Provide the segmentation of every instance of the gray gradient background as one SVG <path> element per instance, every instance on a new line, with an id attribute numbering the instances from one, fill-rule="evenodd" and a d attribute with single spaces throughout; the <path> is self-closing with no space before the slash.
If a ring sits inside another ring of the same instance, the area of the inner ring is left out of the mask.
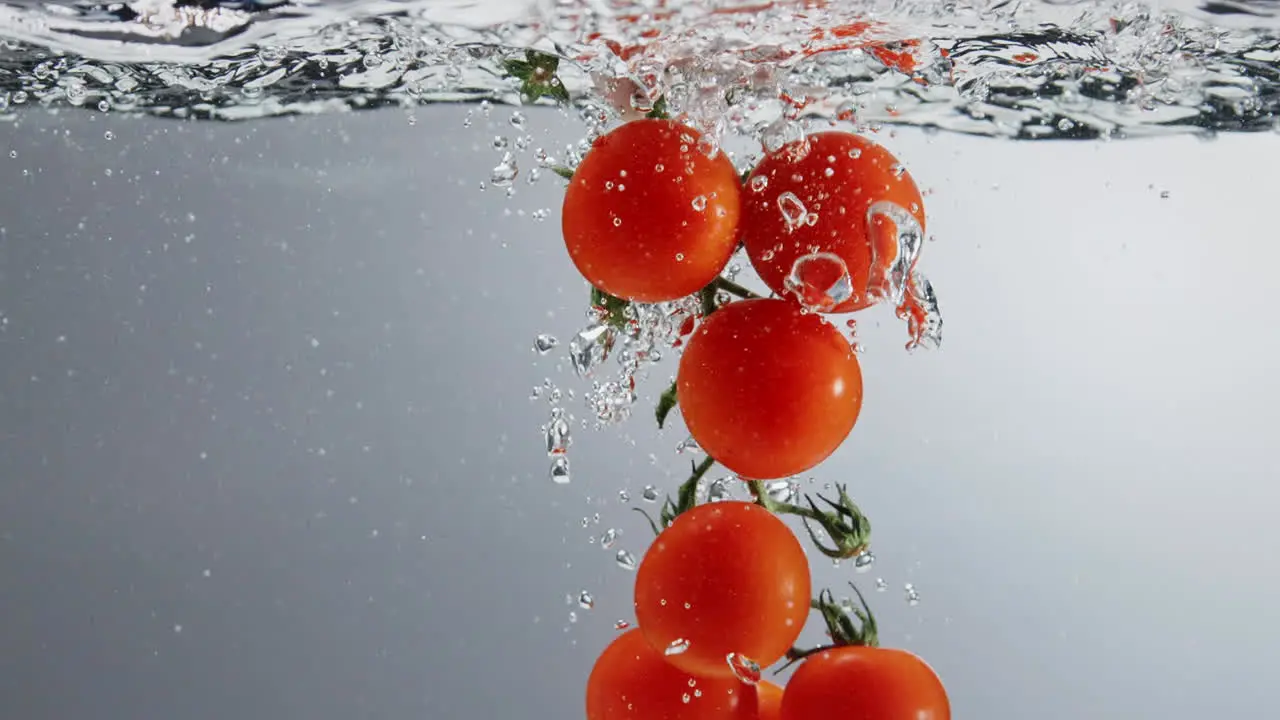
<path id="1" fill-rule="evenodd" d="M 587 539 L 615 526 L 638 556 L 650 534 L 616 494 L 651 482 L 673 489 L 688 461 L 673 451 L 684 430 L 652 428 L 648 399 L 621 432 L 575 431 L 573 484 L 552 486 L 538 430 L 548 406 L 528 393 L 544 376 L 582 393 L 562 354 L 582 315 L 585 292 L 558 239 L 559 180 L 549 177 L 510 200 L 476 188 L 496 159 L 489 139 L 508 130 L 506 109 L 464 131 L 461 107 L 419 110 L 412 126 L 401 111 L 235 125 L 120 120 L 91 114 L 31 115 L 0 130 L 0 673 L 0 718 L 7 720 L 580 718 L 585 674 L 628 610 L 632 576 Z M 875 524 L 878 561 L 861 586 L 883 576 L 891 590 L 871 595 L 887 642 L 925 655 L 945 679 L 961 720 L 1268 717 L 1280 638 L 1275 431 L 1279 414 L 1271 288 L 1280 251 L 1274 240 L 1274 135 L 1091 144 L 1019 144 L 900 131 L 886 141 L 934 193 L 924 267 L 936 283 L 947 322 L 943 350 L 907 355 L 903 328 L 885 311 L 864 323 L 866 408 L 852 439 L 814 475 L 818 483 L 847 480 Z M 536 146 L 577 140 L 579 127 L 548 111 L 530 115 Z M 583 588 L 598 599 L 571 624 L 565 597 Z M 816 581 L 835 586 L 856 575 L 815 559 Z M 560 336 L 561 349 L 544 359 L 530 350 L 537 332 Z M 675 367 L 668 361 L 641 389 L 654 395 Z M 916 584 L 923 602 L 909 608 L 902 583 Z"/>

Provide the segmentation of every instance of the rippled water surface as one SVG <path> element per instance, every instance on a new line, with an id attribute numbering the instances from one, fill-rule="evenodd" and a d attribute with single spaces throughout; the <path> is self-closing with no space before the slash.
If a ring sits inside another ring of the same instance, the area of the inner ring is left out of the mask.
<path id="1" fill-rule="evenodd" d="M 504 68 L 532 48 L 560 59 L 558 74 L 576 104 L 600 97 L 619 110 L 645 109 L 659 98 L 707 129 L 762 134 L 799 117 L 827 116 L 1020 138 L 1116 138 L 1163 133 L 1273 130 L 1280 101 L 1280 5 L 1272 0 L 1180 0 L 1171 4 L 1035 1 L 739 0 L 681 3 L 664 0 L 439 0 L 296 2 L 180 0 L 10 2 L 0 6 L 0 103 L 10 114 L 23 105 L 76 106 L 159 115 L 224 120 L 469 100 L 520 102 L 518 83 Z"/>

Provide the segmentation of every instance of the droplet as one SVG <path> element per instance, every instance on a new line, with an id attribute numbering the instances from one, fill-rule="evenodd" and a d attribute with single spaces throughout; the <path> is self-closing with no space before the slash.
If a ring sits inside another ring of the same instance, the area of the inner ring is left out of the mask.
<path id="1" fill-rule="evenodd" d="M 594 597 L 586 590 L 581 590 L 577 598 L 577 602 L 580 607 L 584 609 L 593 609 L 594 605 Z"/>
<path id="2" fill-rule="evenodd" d="M 646 485 L 642 492 L 642 498 L 645 502 L 656 503 L 660 496 L 659 489 L 652 485 Z"/>
<path id="3" fill-rule="evenodd" d="M 558 346 L 558 341 L 554 336 L 547 334 L 539 334 L 535 340 L 534 349 L 540 354 L 545 355 L 553 349 Z"/>
<path id="4" fill-rule="evenodd" d="M 805 224 L 808 212 L 806 207 L 800 199 L 793 193 L 788 191 L 781 194 L 777 199 L 777 204 L 787 227 L 788 231 L 793 231 Z"/>
<path id="5" fill-rule="evenodd" d="M 634 556 L 629 552 L 625 550 L 619 550 L 615 555 L 615 560 L 618 566 L 625 570 L 631 571 L 636 569 L 637 562 Z"/>
<path id="6" fill-rule="evenodd" d="M 736 677 L 743 682 L 751 685 L 755 685 L 761 680 L 761 669 L 759 665 L 749 658 L 739 653 L 730 653 L 726 656 L 726 660 Z"/>
<path id="7" fill-rule="evenodd" d="M 855 557 L 854 562 L 855 571 L 861 573 L 869 571 L 875 562 L 875 555 L 869 550 L 864 550 Z"/>
<path id="8" fill-rule="evenodd" d="M 817 312 L 829 312 L 853 297 L 852 281 L 844 260 L 834 253 L 819 252 L 805 255 L 797 258 L 784 282 L 785 288 L 807 309 Z"/>
<path id="9" fill-rule="evenodd" d="M 793 480 L 781 479 L 766 482 L 764 487 L 768 497 L 776 502 L 785 503 L 791 503 L 800 493 L 799 483 Z"/>
<path id="10" fill-rule="evenodd" d="M 550 472 L 550 477 L 555 484 L 563 485 L 567 484 L 571 481 L 569 461 L 568 456 L 561 455 L 554 458 L 551 465 Z"/>
<path id="11" fill-rule="evenodd" d="M 919 604 L 920 600 L 919 593 L 912 583 L 906 583 L 904 586 L 905 598 L 908 604 L 913 607 Z"/>
<path id="12" fill-rule="evenodd" d="M 664 654 L 668 656 L 681 654 L 687 651 L 690 645 L 689 641 L 683 638 L 678 638 L 672 642 L 664 649 Z"/>
<path id="13" fill-rule="evenodd" d="M 698 195 L 692 200 L 691 204 L 693 209 L 698 212 L 702 212 L 706 209 L 708 201 L 705 195 Z"/>

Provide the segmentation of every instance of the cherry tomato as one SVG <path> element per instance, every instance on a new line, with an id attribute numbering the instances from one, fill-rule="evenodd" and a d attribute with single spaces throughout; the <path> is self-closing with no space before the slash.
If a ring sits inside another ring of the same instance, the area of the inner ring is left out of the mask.
<path id="1" fill-rule="evenodd" d="M 940 679 L 924 661 L 910 653 L 895 649 L 848 646 L 823 651 L 804 660 L 787 683 L 781 705 L 781 720 L 812 720 L 816 718 L 830 718 L 870 720 L 950 720 L 949 700 Z"/>
<path id="2" fill-rule="evenodd" d="M 635 582 L 635 615 L 645 639 L 674 666 L 701 677 L 735 678 L 736 671 L 728 659 L 731 653 L 766 667 L 781 658 L 799 636 L 810 609 L 810 573 L 804 549 L 790 529 L 770 511 L 750 502 L 726 501 L 699 505 L 681 514 L 655 540 L 641 562 Z"/>
<path id="3" fill-rule="evenodd" d="M 833 253 L 844 261 L 855 293 L 828 311 L 851 312 L 874 304 L 865 292 L 873 264 L 881 271 L 888 267 L 898 255 L 892 224 L 877 218 L 874 234 L 866 216 L 873 203 L 888 201 L 909 212 L 924 229 L 925 220 L 923 199 L 913 179 L 886 148 L 853 133 L 832 131 L 817 133 L 767 155 L 747 179 L 742 202 L 742 239 L 755 270 L 775 293 L 786 295 L 785 281 L 797 259 L 816 252 Z"/>
<path id="4" fill-rule="evenodd" d="M 707 317 L 689 339 L 677 373 L 677 400 L 687 427 L 700 447 L 728 469 L 750 480 L 783 478 L 809 470 L 827 458 L 850 433 L 861 410 L 862 378 L 859 363 L 847 339 L 820 315 L 803 312 L 797 304 L 781 299 L 749 299 L 728 304 Z"/>
<path id="5" fill-rule="evenodd" d="M 762 680 L 757 685 L 758 720 L 781 720 L 781 704 L 784 693 L 784 688 L 771 682 Z"/>
<path id="6" fill-rule="evenodd" d="M 587 683 L 586 702 L 586 720 L 755 720 L 757 701 L 751 686 L 734 679 L 696 678 L 665 662 L 662 655 L 647 643 L 638 629 L 633 629 L 615 639 L 598 658 Z"/>
<path id="7" fill-rule="evenodd" d="M 562 231 L 570 257 L 583 276 L 594 286 L 620 298 L 643 302 L 670 301 L 697 292 L 721 272 L 736 247 L 740 204 L 740 183 L 734 167 L 722 151 L 709 157 L 697 130 L 669 120 L 643 119 L 627 123 L 597 139 L 572 177 L 563 202 Z"/>

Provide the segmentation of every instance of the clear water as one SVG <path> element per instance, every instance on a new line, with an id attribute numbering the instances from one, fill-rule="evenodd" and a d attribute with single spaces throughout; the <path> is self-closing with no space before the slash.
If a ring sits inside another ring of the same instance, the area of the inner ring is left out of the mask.
<path id="1" fill-rule="evenodd" d="M 559 74 L 577 105 L 604 96 L 616 110 L 645 109 L 659 97 L 710 130 L 786 134 L 780 123 L 800 117 L 844 117 L 864 123 L 914 125 L 966 133 L 1029 139 L 1127 137 L 1186 132 L 1244 132 L 1276 129 L 1280 90 L 1280 5 L 1274 0 L 1186 0 L 1157 4 L 1058 0 L 913 2 L 902 0 L 720 0 L 685 4 L 660 0 L 439 0 L 298 2 L 191 0 L 142 0 L 120 3 L 10 0 L 0 7 L 0 106 L 10 115 L 23 105 L 74 106 L 166 116 L 231 120 L 461 101 L 520 102 L 517 84 L 502 71 L 502 63 L 531 47 L 563 57 Z"/>

